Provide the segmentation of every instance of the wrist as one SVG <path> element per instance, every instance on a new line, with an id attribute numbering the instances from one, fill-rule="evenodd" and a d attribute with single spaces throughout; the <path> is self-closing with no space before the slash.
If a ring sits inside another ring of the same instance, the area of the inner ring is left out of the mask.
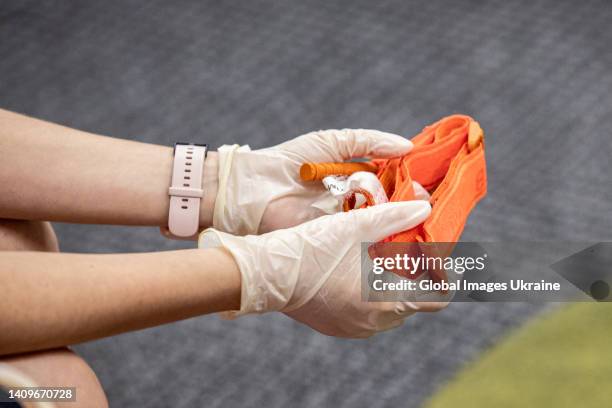
<path id="1" fill-rule="evenodd" d="M 217 152 L 209 152 L 204 164 L 202 187 L 204 194 L 200 207 L 200 212 L 199 225 L 202 227 L 210 227 L 213 223 L 213 218 L 214 208 L 216 200 L 218 188 L 218 156 Z"/>
<path id="2" fill-rule="evenodd" d="M 239 310 L 241 306 L 241 283 L 242 279 L 240 270 L 233 256 L 227 249 L 221 247 L 219 248 L 213 248 L 202 251 L 198 251 L 203 255 L 203 262 L 212 263 L 219 272 L 219 277 L 212 282 L 208 282 L 207 287 L 209 290 L 212 284 L 216 287 L 213 293 L 218 294 L 218 299 L 214 303 L 218 306 L 215 311 L 220 312 Z"/>

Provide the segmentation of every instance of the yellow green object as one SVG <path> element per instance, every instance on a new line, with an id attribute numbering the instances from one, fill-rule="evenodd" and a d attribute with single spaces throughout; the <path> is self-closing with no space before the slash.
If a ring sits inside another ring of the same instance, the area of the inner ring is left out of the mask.
<path id="1" fill-rule="evenodd" d="M 528 407 L 584 408 L 612 406 L 612 303 L 578 303 L 565 306 L 549 314 L 542 315 L 515 332 L 468 366 L 452 381 L 440 390 L 425 406 L 429 408 Z"/>

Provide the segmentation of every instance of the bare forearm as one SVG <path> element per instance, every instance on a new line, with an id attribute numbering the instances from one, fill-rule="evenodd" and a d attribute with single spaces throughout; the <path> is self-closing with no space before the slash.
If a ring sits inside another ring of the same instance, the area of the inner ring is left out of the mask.
<path id="1" fill-rule="evenodd" d="M 0 355 L 48 348 L 71 344 L 214 312 L 240 309 L 240 274 L 230 254 L 221 249 L 199 250 L 195 249 L 154 253 L 106 255 L 58 254 L 32 252 L 3 252 L 0 257 L 0 283 L 2 302 L 0 310 Z"/>
<path id="2" fill-rule="evenodd" d="M 171 176 L 172 160 L 172 148 L 95 135 L 6 111 L 0 109 L 0 218 L 56 221 L 86 223 L 161 226 L 167 223 L 169 200 L 167 194 Z M 206 161 L 204 175 L 204 197 L 201 209 L 200 225 L 210 226 L 217 186 L 217 172 L 216 153 L 211 153 Z"/>

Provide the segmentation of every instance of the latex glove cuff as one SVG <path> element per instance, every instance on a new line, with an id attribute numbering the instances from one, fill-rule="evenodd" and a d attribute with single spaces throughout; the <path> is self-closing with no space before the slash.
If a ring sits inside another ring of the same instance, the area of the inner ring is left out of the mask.
<path id="1" fill-rule="evenodd" d="M 201 248 L 223 247 L 231 253 L 241 273 L 241 306 L 239 311 L 231 311 L 220 314 L 226 318 L 235 318 L 247 314 L 283 310 L 289 302 L 299 274 L 299 262 L 286 262 L 287 257 L 299 260 L 302 255 L 293 251 L 292 246 L 284 245 L 278 239 L 274 239 L 268 234 L 260 236 L 250 236 L 239 237 L 213 229 L 207 229 L 200 234 L 198 245 Z M 283 247 L 283 251 L 274 251 L 274 247 L 279 244 Z"/>

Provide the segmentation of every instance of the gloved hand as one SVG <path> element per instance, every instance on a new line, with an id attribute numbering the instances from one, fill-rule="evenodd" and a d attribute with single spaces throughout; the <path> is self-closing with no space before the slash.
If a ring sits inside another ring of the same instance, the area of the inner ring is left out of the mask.
<path id="1" fill-rule="evenodd" d="M 280 311 L 324 334 L 343 337 L 367 337 L 381 331 L 401 325 L 405 318 L 419 309 L 419 305 L 408 302 L 364 302 L 361 296 L 361 242 L 378 241 L 388 236 L 414 227 L 421 223 L 430 215 L 431 207 L 427 201 L 408 201 L 382 204 L 368 208 L 321 217 L 293 228 L 276 231 L 258 236 L 235 236 L 212 229 L 205 230 L 199 237 L 199 247 L 224 247 L 233 255 L 242 275 L 241 306 L 239 311 L 229 312 L 230 317 L 272 311 Z"/>
<path id="2" fill-rule="evenodd" d="M 312 182 L 303 183 L 299 178 L 299 168 L 303 162 L 339 162 L 358 157 L 387 158 L 406 154 L 412 149 L 412 143 L 403 137 L 375 130 L 357 129 L 344 129 L 313 132 L 273 147 L 252 152 L 248 146 L 223 146 L 218 150 L 219 164 L 219 182 L 213 217 L 213 228 L 239 235 L 261 233 L 297 225 L 322 215 L 337 212 L 338 208 L 337 201 L 330 197 L 322 183 Z"/>

